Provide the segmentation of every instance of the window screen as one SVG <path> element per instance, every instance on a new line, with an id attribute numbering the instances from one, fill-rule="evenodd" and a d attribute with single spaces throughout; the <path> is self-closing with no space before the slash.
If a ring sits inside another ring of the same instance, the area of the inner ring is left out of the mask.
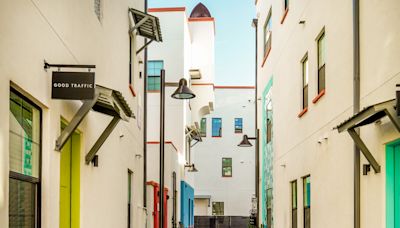
<path id="1" fill-rule="evenodd" d="M 235 118 L 234 122 L 235 126 L 235 133 L 242 133 L 243 131 L 243 118 Z"/>

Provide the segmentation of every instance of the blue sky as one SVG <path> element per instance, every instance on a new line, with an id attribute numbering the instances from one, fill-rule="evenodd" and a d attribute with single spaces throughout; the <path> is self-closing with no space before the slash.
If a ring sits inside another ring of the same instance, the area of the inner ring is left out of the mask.
<path id="1" fill-rule="evenodd" d="M 254 0 L 149 0 L 149 8 L 158 7 L 175 7 L 186 6 L 188 17 L 193 9 L 200 1 L 206 6 L 216 21 L 216 45 L 215 49 L 216 53 L 215 80 L 215 85 L 254 85 L 254 60 L 255 56 L 254 43 L 254 29 L 250 26 L 255 14 Z"/>

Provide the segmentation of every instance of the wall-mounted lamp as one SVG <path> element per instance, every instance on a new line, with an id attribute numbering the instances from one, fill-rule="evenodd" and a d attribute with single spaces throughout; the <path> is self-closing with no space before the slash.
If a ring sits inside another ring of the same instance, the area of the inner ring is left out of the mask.
<path id="1" fill-rule="evenodd" d="M 188 168 L 188 172 L 198 172 L 198 171 L 195 166 L 193 162 L 192 164 L 187 164 L 183 167 Z"/>

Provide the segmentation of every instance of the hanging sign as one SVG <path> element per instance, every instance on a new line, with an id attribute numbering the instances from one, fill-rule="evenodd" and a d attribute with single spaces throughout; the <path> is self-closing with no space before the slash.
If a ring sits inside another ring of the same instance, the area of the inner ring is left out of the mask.
<path id="1" fill-rule="evenodd" d="M 52 72 L 52 98 L 55 99 L 78 100 L 89 100 L 94 98 L 95 88 L 95 73 L 91 72 Z"/>

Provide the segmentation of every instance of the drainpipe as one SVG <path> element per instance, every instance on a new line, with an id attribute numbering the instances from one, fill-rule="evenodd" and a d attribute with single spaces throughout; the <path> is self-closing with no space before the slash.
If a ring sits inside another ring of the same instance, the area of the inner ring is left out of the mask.
<path id="1" fill-rule="evenodd" d="M 147 46 L 144 50 L 144 76 L 143 74 L 144 80 L 144 98 L 143 106 L 144 104 L 143 113 L 143 141 L 144 145 L 143 152 L 143 158 L 144 162 L 143 171 L 143 204 L 145 209 L 147 206 L 147 67 L 148 51 Z M 148 0 L 144 0 L 144 8 L 146 14 L 148 10 Z M 147 43 L 147 39 L 145 39 L 143 43 Z"/>
<path id="2" fill-rule="evenodd" d="M 353 0 L 353 113 L 356 114 L 360 111 L 360 19 L 359 4 L 359 0 Z M 360 151 L 354 143 L 354 228 L 360 228 L 360 222 L 361 218 L 360 209 L 360 194 L 361 190 L 360 185 Z M 361 132 L 358 130 L 358 135 Z"/>
<path id="3" fill-rule="evenodd" d="M 259 140 L 258 119 L 257 120 L 258 112 L 258 83 L 257 85 L 258 77 L 258 68 L 257 64 L 258 50 L 258 19 L 253 19 L 252 24 L 252 25 L 255 29 L 255 133 L 256 137 L 255 160 L 255 191 L 257 202 L 256 226 L 258 227 L 259 223 L 259 206 L 260 202 L 259 195 L 259 155 Z"/>

